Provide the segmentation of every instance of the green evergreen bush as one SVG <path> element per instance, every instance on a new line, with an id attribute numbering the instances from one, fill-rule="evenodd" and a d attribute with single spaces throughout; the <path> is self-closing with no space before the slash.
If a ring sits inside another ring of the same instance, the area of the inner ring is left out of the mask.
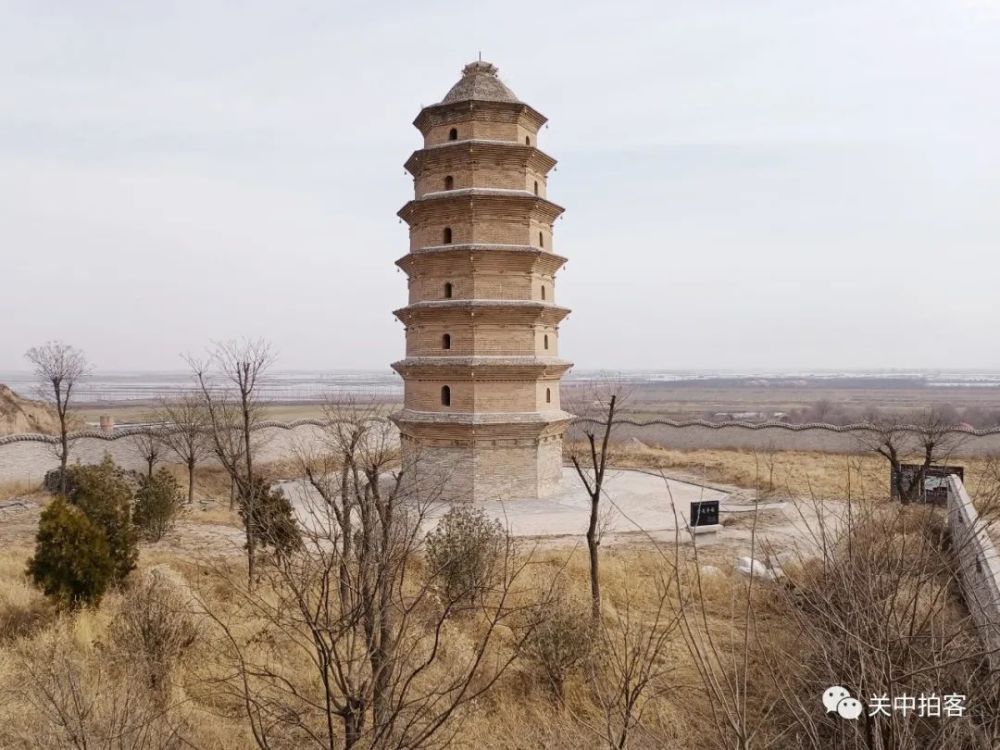
<path id="1" fill-rule="evenodd" d="M 290 502 L 281 489 L 273 487 L 272 483 L 265 479 L 259 479 L 255 482 L 256 498 L 249 509 L 242 502 L 238 512 L 246 527 L 251 527 L 257 543 L 260 547 L 270 547 L 280 555 L 285 555 L 301 546 L 301 533 Z"/>
<path id="2" fill-rule="evenodd" d="M 57 498 L 42 511 L 37 534 L 35 554 L 28 562 L 27 572 L 35 584 L 49 597 L 60 605 L 75 608 L 85 605 L 97 606 L 114 577 L 115 566 L 103 530 L 80 509 L 72 506 L 61 498 Z"/>
<path id="3" fill-rule="evenodd" d="M 103 532 L 113 564 L 113 583 L 121 583 L 135 567 L 138 554 L 137 543 L 137 534 L 132 520 L 133 488 L 126 476 L 108 456 L 98 465 L 74 466 L 75 487 L 68 497 L 69 501 L 78 508 Z"/>
<path id="4" fill-rule="evenodd" d="M 164 468 L 160 468 L 150 477 L 142 477 L 135 498 L 133 520 L 135 525 L 144 537 L 152 541 L 159 541 L 172 526 L 183 502 L 178 482 L 170 472 Z"/>

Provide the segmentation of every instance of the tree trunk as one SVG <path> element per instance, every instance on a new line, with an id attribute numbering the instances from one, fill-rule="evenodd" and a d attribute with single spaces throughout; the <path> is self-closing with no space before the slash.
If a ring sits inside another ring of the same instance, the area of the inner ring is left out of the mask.
<path id="1" fill-rule="evenodd" d="M 248 559 L 248 576 L 252 587 L 255 575 L 256 534 L 256 519 L 257 490 L 253 472 L 251 438 L 251 427 L 249 373 L 249 363 L 243 363 L 242 368 L 241 395 L 244 449 L 246 470 L 246 485 L 243 501 L 246 505 L 245 510 Z"/>
<path id="2" fill-rule="evenodd" d="M 595 627 L 600 622 L 601 614 L 601 599 L 599 577 L 599 556 L 598 552 L 599 542 L 597 535 L 599 503 L 599 492 L 595 492 L 595 494 L 591 499 L 591 509 L 588 529 L 586 537 L 589 551 L 590 563 L 590 577 L 592 600 L 592 617 Z"/>
<path id="3" fill-rule="evenodd" d="M 189 481 L 188 482 L 188 503 L 190 506 L 193 502 L 194 490 L 194 482 L 195 462 L 190 458 L 187 463 Z"/>
<path id="4" fill-rule="evenodd" d="M 68 451 L 68 442 L 65 427 L 61 427 L 61 433 L 60 474 L 60 494 L 65 496 L 67 489 L 67 473 Z"/>
<path id="5" fill-rule="evenodd" d="M 365 715 L 364 702 L 355 698 L 347 697 L 347 709 L 343 715 L 344 733 L 344 746 L 345 750 L 352 748 L 360 741 L 363 735 L 363 731 Z"/>
<path id="6" fill-rule="evenodd" d="M 61 397 L 57 390 L 57 409 L 60 425 L 60 481 L 59 494 L 65 497 L 67 490 L 68 439 L 66 416 Z"/>

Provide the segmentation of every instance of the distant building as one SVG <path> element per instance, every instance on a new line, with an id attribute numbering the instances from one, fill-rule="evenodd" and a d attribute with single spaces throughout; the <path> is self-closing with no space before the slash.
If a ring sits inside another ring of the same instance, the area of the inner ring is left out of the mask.
<path id="1" fill-rule="evenodd" d="M 393 364 L 405 383 L 404 408 L 393 417 L 400 430 L 404 462 L 416 461 L 418 472 L 447 478 L 446 496 L 453 499 L 486 500 L 499 497 L 542 497 L 554 489 L 562 473 L 562 437 L 571 416 L 560 409 L 560 381 L 572 363 L 558 358 L 558 325 L 570 311 L 555 304 L 555 276 L 566 259 L 553 253 L 553 223 L 564 209 L 546 199 L 546 178 L 556 161 L 538 149 L 538 133 L 547 118 L 517 98 L 498 78 L 496 66 L 480 61 L 465 66 L 461 78 L 440 103 L 423 108 L 414 122 L 425 142 L 404 165 L 414 178 L 415 197 L 398 212 L 410 229 L 410 252 L 396 263 L 408 275 L 409 303 L 394 313 L 405 324 L 406 358 Z"/>

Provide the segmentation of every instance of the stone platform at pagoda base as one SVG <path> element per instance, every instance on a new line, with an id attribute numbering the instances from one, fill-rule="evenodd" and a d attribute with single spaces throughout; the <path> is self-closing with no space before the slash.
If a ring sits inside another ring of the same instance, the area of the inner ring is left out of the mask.
<path id="1" fill-rule="evenodd" d="M 672 541 L 678 528 L 681 542 L 690 540 L 687 522 L 691 502 L 705 500 L 725 500 L 727 493 L 674 480 L 665 480 L 657 475 L 633 470 L 609 470 L 605 483 L 605 496 L 601 501 L 605 535 L 648 534 L 659 540 Z M 535 537 L 562 543 L 583 543 L 589 520 L 590 499 L 574 469 L 563 466 L 560 482 L 554 495 L 545 499 L 522 498 L 512 497 L 503 501 L 478 502 L 474 504 L 509 529 L 513 536 L 525 538 Z M 319 497 L 306 482 L 284 482 L 283 486 L 303 523 L 309 525 L 309 518 Z M 451 505 L 442 503 L 428 513 L 424 525 L 428 532 Z"/>
<path id="2" fill-rule="evenodd" d="M 605 479 L 601 508 L 605 534 L 612 535 L 647 532 L 659 539 L 673 539 L 675 529 L 681 529 L 681 539 L 685 541 L 689 538 L 687 522 L 691 502 L 702 500 L 725 500 L 726 493 L 673 480 L 666 480 L 656 474 L 627 470 L 610 470 Z M 583 539 L 589 522 L 590 499 L 574 469 L 566 465 L 557 489 L 549 498 L 537 499 L 512 497 L 503 501 L 477 502 L 477 506 L 509 528 L 512 535 L 518 537 L 564 538 L 568 541 Z M 431 528 L 448 508 L 440 508 L 430 515 L 427 526 Z"/>

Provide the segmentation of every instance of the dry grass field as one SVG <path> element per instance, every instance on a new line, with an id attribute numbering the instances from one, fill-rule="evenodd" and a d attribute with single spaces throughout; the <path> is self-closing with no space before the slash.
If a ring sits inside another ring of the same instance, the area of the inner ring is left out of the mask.
<path id="1" fill-rule="evenodd" d="M 863 747 L 862 737 L 845 738 L 837 724 L 814 709 L 823 686 L 852 679 L 847 664 L 865 659 L 830 630 L 841 607 L 851 611 L 844 627 L 864 627 L 865 611 L 855 609 L 858 572 L 842 560 L 843 575 L 803 564 L 792 572 L 796 590 L 743 578 L 734 569 L 731 549 L 634 543 L 602 550 L 603 615 L 599 649 L 569 670 L 559 699 L 539 661 L 521 653 L 505 671 L 500 666 L 516 651 L 521 623 L 516 617 L 499 630 L 487 651 L 477 685 L 502 671 L 493 688 L 455 712 L 442 732 L 422 747 L 574 749 L 584 747 L 679 748 L 826 747 L 839 736 L 844 747 Z M 199 493 L 214 499 L 189 510 L 161 543 L 142 545 L 138 567 L 126 588 L 107 595 L 99 608 L 70 613 L 56 611 L 24 577 L 37 513 L 4 519 L 0 533 L 0 747 L 248 748 L 256 746 L 241 691 L 239 659 L 250 659 L 285 675 L 289 691 L 275 717 L 267 747 L 325 746 L 308 739 L 320 726 L 318 673 L 308 633 L 249 605 L 238 519 L 229 509 L 224 477 L 208 471 L 199 478 Z M 884 585 L 895 591 L 920 592 L 888 601 L 881 649 L 908 668 L 923 648 L 941 656 L 934 679 L 977 683 L 977 662 L 956 654 L 974 652 L 964 609 L 939 559 L 940 518 L 924 509 L 904 509 L 884 503 L 885 466 L 871 457 L 784 453 L 765 457 L 734 451 L 681 452 L 629 446 L 615 454 L 616 465 L 660 468 L 769 495 L 855 497 L 861 520 L 852 531 L 856 542 L 885 557 Z M 518 560 L 530 561 L 510 592 L 510 604 L 528 609 L 555 585 L 561 595 L 555 604 L 585 620 L 589 600 L 586 548 L 522 548 Z M 485 624 L 482 615 L 471 611 L 445 621 L 439 661 L 418 679 L 432 685 L 465 668 Z M 974 747 L 991 729 L 970 720 L 949 725 L 946 747 Z M 926 727 L 890 747 L 920 749 L 936 729 Z M 264 602 L 280 602 L 280 585 L 264 583 L 251 595 Z M 995 690 L 973 690 L 983 709 L 997 707 Z M 622 719 L 623 696 L 640 685 L 628 719 Z M 969 465 L 971 487 L 985 475 L 986 466 Z M 937 633 L 930 642 L 905 635 L 919 621 L 918 632 Z M 23 496 L 33 488 L 5 487 L 0 497 Z M 415 582 L 425 573 L 419 559 L 406 573 Z"/>

